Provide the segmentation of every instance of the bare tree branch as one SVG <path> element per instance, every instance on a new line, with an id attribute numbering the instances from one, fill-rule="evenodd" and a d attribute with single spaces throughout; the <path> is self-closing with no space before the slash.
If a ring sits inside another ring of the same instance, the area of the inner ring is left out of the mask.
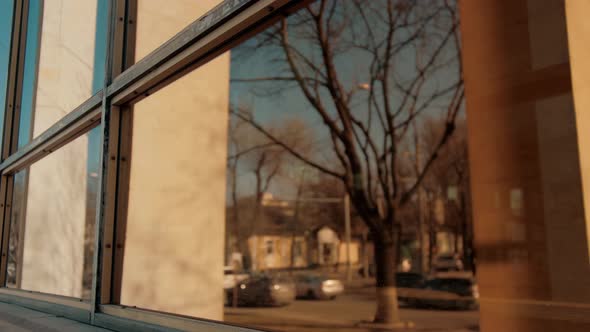
<path id="1" fill-rule="evenodd" d="M 329 169 L 317 163 L 306 157 L 283 142 L 268 131 L 261 125 L 255 121 L 250 117 L 243 114 L 241 112 L 234 109 L 230 109 L 231 114 L 235 115 L 243 121 L 247 122 L 261 133 L 271 141 L 275 143 L 283 148 L 293 156 L 303 162 L 314 168 L 318 169 L 320 171 L 340 179 L 344 179 L 344 174 L 339 173 L 335 171 Z"/>
<path id="2" fill-rule="evenodd" d="M 420 185 L 424 179 L 429 169 L 435 160 L 437 159 L 439 150 L 443 147 L 451 136 L 455 129 L 455 120 L 459 111 L 461 107 L 464 96 L 464 92 L 461 92 L 459 100 L 450 111 L 447 120 L 445 128 L 438 143 L 429 157 L 423 168 L 419 174 L 415 183 L 407 192 L 403 194 L 400 200 L 400 205 L 405 204 L 409 200 Z"/>
<path id="3" fill-rule="evenodd" d="M 270 142 L 268 143 L 254 146 L 244 150 L 239 151 L 236 153 L 227 157 L 228 160 L 237 159 L 244 155 L 257 150 L 264 149 L 270 147 L 278 145 L 274 142 Z M 236 145 L 235 141 L 232 144 Z"/>

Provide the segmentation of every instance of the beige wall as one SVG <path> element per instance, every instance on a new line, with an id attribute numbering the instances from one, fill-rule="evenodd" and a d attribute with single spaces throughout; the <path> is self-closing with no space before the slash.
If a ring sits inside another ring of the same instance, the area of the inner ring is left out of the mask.
<path id="1" fill-rule="evenodd" d="M 156 310 L 218 320 L 223 319 L 223 274 L 225 226 L 225 180 L 229 91 L 229 54 L 224 54 L 206 65 L 194 71 L 135 105 L 133 112 L 133 131 L 127 224 L 122 282 L 121 303 Z M 165 3 L 154 0 L 139 0 L 137 26 L 137 59 L 141 58 L 220 1 L 172 1 Z"/>
<path id="2" fill-rule="evenodd" d="M 86 212 L 87 158 L 87 137 L 83 136 L 31 166 L 28 191 L 21 285 L 25 289 L 75 297 L 82 297 L 82 274 L 84 254 L 84 232 Z M 90 96 L 93 71 L 96 1 L 54 0 L 47 1 L 44 9 L 39 60 L 39 69 L 33 127 L 33 136 L 37 136 Z"/>
<path id="3" fill-rule="evenodd" d="M 136 60 L 140 60 L 148 54 L 156 49 L 194 21 L 221 2 L 221 0 L 178 0 L 168 1 L 164 3 L 160 0 L 137 0 L 137 32 L 135 56 Z"/>
<path id="4" fill-rule="evenodd" d="M 587 14 L 590 13 L 590 1 L 566 0 L 566 11 L 570 60 L 574 98 L 574 104 L 577 111 L 575 115 L 577 126 L 577 131 L 579 146 L 579 155 L 584 195 L 584 202 L 586 222 L 586 239 L 590 239 L 590 59 L 590 21 Z M 588 249 L 590 254 L 590 241 L 587 240 Z M 589 260 L 586 264 L 590 264 Z"/>
<path id="5" fill-rule="evenodd" d="M 582 120 L 585 110 L 578 107 L 576 90 L 572 101 L 571 75 L 568 52 L 564 0 L 482 0 L 461 2 L 462 33 L 473 204 L 478 279 L 481 295 L 481 331 L 588 331 L 590 324 L 583 317 L 590 300 L 590 266 L 588 262 L 588 237 L 585 213 L 582 179 L 586 177 L 584 160 L 585 142 L 578 137 L 586 125 Z M 551 308 L 551 316 L 543 308 Z"/>

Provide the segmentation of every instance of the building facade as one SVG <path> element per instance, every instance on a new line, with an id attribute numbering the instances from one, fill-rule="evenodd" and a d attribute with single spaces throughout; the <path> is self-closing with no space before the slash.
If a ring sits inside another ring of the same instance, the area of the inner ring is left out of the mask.
<path id="1" fill-rule="evenodd" d="M 0 123 L 2 127 L 0 202 L 1 232 L 0 301 L 32 307 L 102 327 L 123 331 L 143 328 L 218 331 L 249 330 L 228 325 L 230 312 L 224 309 L 223 269 L 232 246 L 253 252 L 256 270 L 336 264 L 358 264 L 365 260 L 358 240 L 350 240 L 350 203 L 371 232 L 378 267 L 375 297 L 376 324 L 396 325 L 399 319 L 395 289 L 396 235 L 402 232 L 395 216 L 406 204 L 423 208 L 421 172 L 425 173 L 448 143 L 458 120 L 466 123 L 471 206 L 481 331 L 589 331 L 590 323 L 590 2 L 585 0 L 482 0 L 432 1 L 431 6 L 412 1 L 209 0 L 114 0 L 8 0 L 0 2 Z M 318 220 L 342 222 L 343 233 L 324 226 L 310 242 L 308 233 L 285 224 L 275 235 L 258 231 L 266 191 L 293 201 L 291 220 L 302 220 L 311 213 Z M 441 119 L 440 143 L 418 144 L 419 116 Z M 415 228 L 423 235 L 429 216 L 420 216 Z M 414 183 L 398 185 L 409 171 Z M 254 197 L 243 208 L 237 203 L 245 197 Z M 400 153 L 402 149 L 412 150 L 413 157 Z M 330 176 L 329 182 L 313 172 Z"/>

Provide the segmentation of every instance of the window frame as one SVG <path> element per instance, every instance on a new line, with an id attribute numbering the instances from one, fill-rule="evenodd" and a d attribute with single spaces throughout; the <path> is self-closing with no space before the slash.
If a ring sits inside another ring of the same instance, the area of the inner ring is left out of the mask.
<path id="1" fill-rule="evenodd" d="M 28 6 L 30 0 L 15 0 L 6 104 L 4 125 L 0 167 L 0 226 L 2 230 L 0 270 L 0 301 L 16 304 L 98 326 L 116 330 L 139 331 L 147 328 L 159 330 L 240 331 L 255 331 L 254 329 L 235 326 L 221 322 L 122 306 L 117 301 L 119 294 L 127 196 L 126 182 L 129 176 L 129 159 L 132 120 L 130 106 L 204 64 L 311 1 L 307 0 L 224 0 L 190 24 L 145 57 L 132 65 L 135 35 L 134 28 L 137 0 L 108 0 L 107 54 L 102 88 L 41 134 L 22 147 L 18 149 L 19 118 Z M 100 126 L 101 138 L 99 185 L 96 214 L 96 232 L 91 302 L 56 295 L 5 288 L 10 218 L 14 174 L 96 127 Z"/>

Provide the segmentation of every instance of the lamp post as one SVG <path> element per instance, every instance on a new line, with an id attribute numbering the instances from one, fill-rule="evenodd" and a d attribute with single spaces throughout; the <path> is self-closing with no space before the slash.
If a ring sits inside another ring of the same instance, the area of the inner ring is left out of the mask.
<path id="1" fill-rule="evenodd" d="M 343 198 L 345 227 L 346 251 L 346 255 L 347 265 L 346 278 L 349 283 L 352 279 L 351 256 L 350 248 L 351 240 L 350 210 L 350 198 L 347 192 Z"/>

